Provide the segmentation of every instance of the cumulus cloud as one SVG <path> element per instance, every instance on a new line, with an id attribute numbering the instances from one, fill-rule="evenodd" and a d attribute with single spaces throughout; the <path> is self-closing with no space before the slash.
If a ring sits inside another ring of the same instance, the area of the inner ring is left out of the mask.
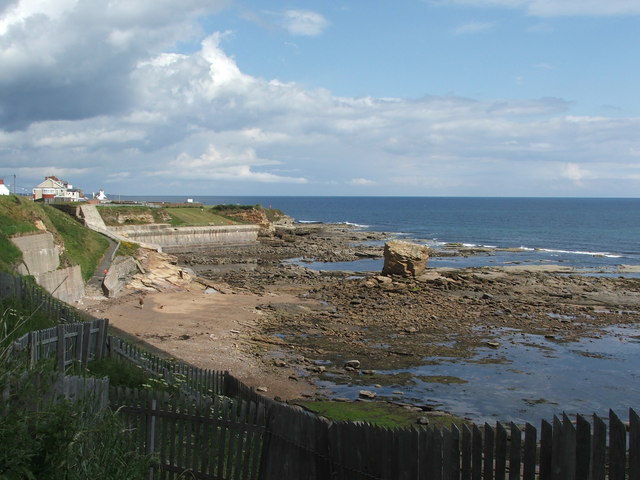
<path id="1" fill-rule="evenodd" d="M 418 99 L 337 97 L 325 89 L 309 90 L 299 84 L 249 76 L 225 50 L 230 32 L 199 34 L 200 47 L 190 53 L 176 53 L 171 47 L 175 38 L 192 38 L 194 29 L 190 23 L 203 9 L 222 6 L 224 2 L 188 0 L 177 7 L 167 0 L 168 13 L 152 11 L 159 2 L 110 2 L 108 11 L 90 16 L 87 1 L 50 3 L 61 8 L 35 12 L 36 1 L 20 1 L 5 7 L 0 22 L 0 119 L 0 153 L 5 171 L 34 181 L 53 173 L 89 191 L 108 186 L 115 193 L 152 194 L 165 191 L 169 184 L 175 194 L 343 194 L 352 186 L 365 187 L 385 195 L 444 195 L 494 194 L 501 181 L 506 184 L 502 194 L 524 194 L 567 193 L 567 188 L 592 189 L 607 182 L 625 185 L 628 191 L 637 192 L 638 141 L 640 118 L 605 117 L 568 115 L 573 104 L 560 98 L 481 101 L 453 96 L 429 96 Z M 42 26 L 35 35 L 27 24 Z M 615 154 L 616 164 L 604 162 Z M 525 191 L 517 181 L 532 185 Z"/>
<path id="2" fill-rule="evenodd" d="M 316 12 L 305 10 L 288 10 L 284 12 L 283 17 L 284 26 L 291 35 L 302 36 L 316 36 L 322 34 L 329 24 L 329 23 L 324 16 Z"/>
<path id="3" fill-rule="evenodd" d="M 254 171 L 254 167 L 277 164 L 278 162 L 258 158 L 254 150 L 250 149 L 239 152 L 223 152 L 210 145 L 208 151 L 196 158 L 184 153 L 180 154 L 175 160 L 169 163 L 170 170 L 157 172 L 156 175 L 182 179 L 199 179 L 241 181 L 276 183 L 306 183 L 307 179 L 300 177 L 294 177 L 282 176 L 267 172 Z"/>
<path id="4" fill-rule="evenodd" d="M 187 0 L 178 4 L 169 0 L 128 2 L 121 0 L 105 3 L 98 8 L 92 0 L 20 0 L 5 6 L 0 16 L 0 129 L 21 129 L 36 121 L 68 119 L 73 120 L 122 113 L 130 107 L 134 94 L 129 76 L 139 61 L 181 39 L 188 39 L 193 31 L 193 20 L 204 12 L 214 12 L 226 5 L 227 1 Z"/>

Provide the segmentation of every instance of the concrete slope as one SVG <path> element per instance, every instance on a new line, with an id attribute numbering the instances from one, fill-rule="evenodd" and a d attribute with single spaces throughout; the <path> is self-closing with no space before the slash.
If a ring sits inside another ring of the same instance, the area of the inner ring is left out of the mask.
<path id="1" fill-rule="evenodd" d="M 131 238 L 121 235 L 107 227 L 99 213 L 95 205 L 87 204 L 80 207 L 85 226 L 118 242 L 126 241 L 127 242 L 132 242 Z M 143 243 L 136 240 L 132 240 L 141 245 L 142 247 L 152 249 L 157 251 L 161 251 L 160 245 L 155 244 Z"/>

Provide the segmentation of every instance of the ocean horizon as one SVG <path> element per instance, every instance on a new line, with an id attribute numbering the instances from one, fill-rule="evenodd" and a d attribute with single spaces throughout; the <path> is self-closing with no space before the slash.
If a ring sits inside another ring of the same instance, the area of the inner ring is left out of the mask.
<path id="1" fill-rule="evenodd" d="M 464 257 L 432 259 L 432 266 L 463 267 L 498 266 L 517 264 L 558 264 L 576 268 L 601 269 L 605 273 L 617 274 L 620 265 L 640 266 L 640 198 L 508 197 L 386 197 L 251 196 L 111 196 L 113 200 L 168 202 L 186 202 L 188 198 L 205 205 L 230 204 L 260 205 L 279 209 L 301 223 L 344 223 L 365 230 L 386 232 L 395 237 L 424 244 L 437 249 L 449 244 L 458 244 L 470 247 L 483 247 L 487 254 Z M 376 263 L 372 263 L 369 268 L 364 260 L 357 268 L 361 270 L 378 268 Z"/>

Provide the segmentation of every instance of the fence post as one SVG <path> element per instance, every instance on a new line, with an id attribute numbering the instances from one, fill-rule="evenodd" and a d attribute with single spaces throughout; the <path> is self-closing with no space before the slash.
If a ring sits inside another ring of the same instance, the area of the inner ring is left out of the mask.
<path id="1" fill-rule="evenodd" d="M 80 359 L 82 367 L 86 367 L 88 363 L 90 355 L 91 335 L 91 322 L 84 322 L 82 329 L 82 354 Z"/>
<path id="2" fill-rule="evenodd" d="M 60 370 L 60 371 L 64 372 L 65 368 L 66 356 L 66 349 L 65 330 L 64 325 L 59 324 L 56 328 L 57 332 L 57 364 Z"/>
<path id="3" fill-rule="evenodd" d="M 152 396 L 152 392 L 147 392 L 149 399 L 147 405 L 147 409 L 146 425 L 147 429 L 146 434 L 146 455 L 152 455 L 155 451 L 155 440 L 156 420 L 155 413 L 157 405 L 157 400 Z M 151 465 L 149 472 L 149 480 L 154 480 L 154 467 Z"/>
<path id="4" fill-rule="evenodd" d="M 107 348 L 108 336 L 107 331 L 108 323 L 108 319 L 98 319 L 98 329 L 99 327 L 98 335 L 96 343 L 96 348 L 95 359 L 102 359 L 105 355 Z"/>
<path id="5" fill-rule="evenodd" d="M 39 355 L 38 354 L 38 343 L 37 345 L 38 333 L 33 331 L 29 333 L 29 354 L 30 358 L 29 362 L 30 364 L 30 368 L 33 368 L 38 360 Z"/>

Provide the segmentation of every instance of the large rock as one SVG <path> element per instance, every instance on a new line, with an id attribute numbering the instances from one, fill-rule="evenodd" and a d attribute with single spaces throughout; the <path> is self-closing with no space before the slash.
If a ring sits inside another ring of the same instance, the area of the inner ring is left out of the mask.
<path id="1" fill-rule="evenodd" d="M 423 273 L 426 268 L 428 259 L 428 247 L 421 245 L 404 241 L 394 240 L 386 243 L 384 249 L 384 265 L 382 273 L 385 275 L 397 275 L 407 277 L 414 277 Z"/>

